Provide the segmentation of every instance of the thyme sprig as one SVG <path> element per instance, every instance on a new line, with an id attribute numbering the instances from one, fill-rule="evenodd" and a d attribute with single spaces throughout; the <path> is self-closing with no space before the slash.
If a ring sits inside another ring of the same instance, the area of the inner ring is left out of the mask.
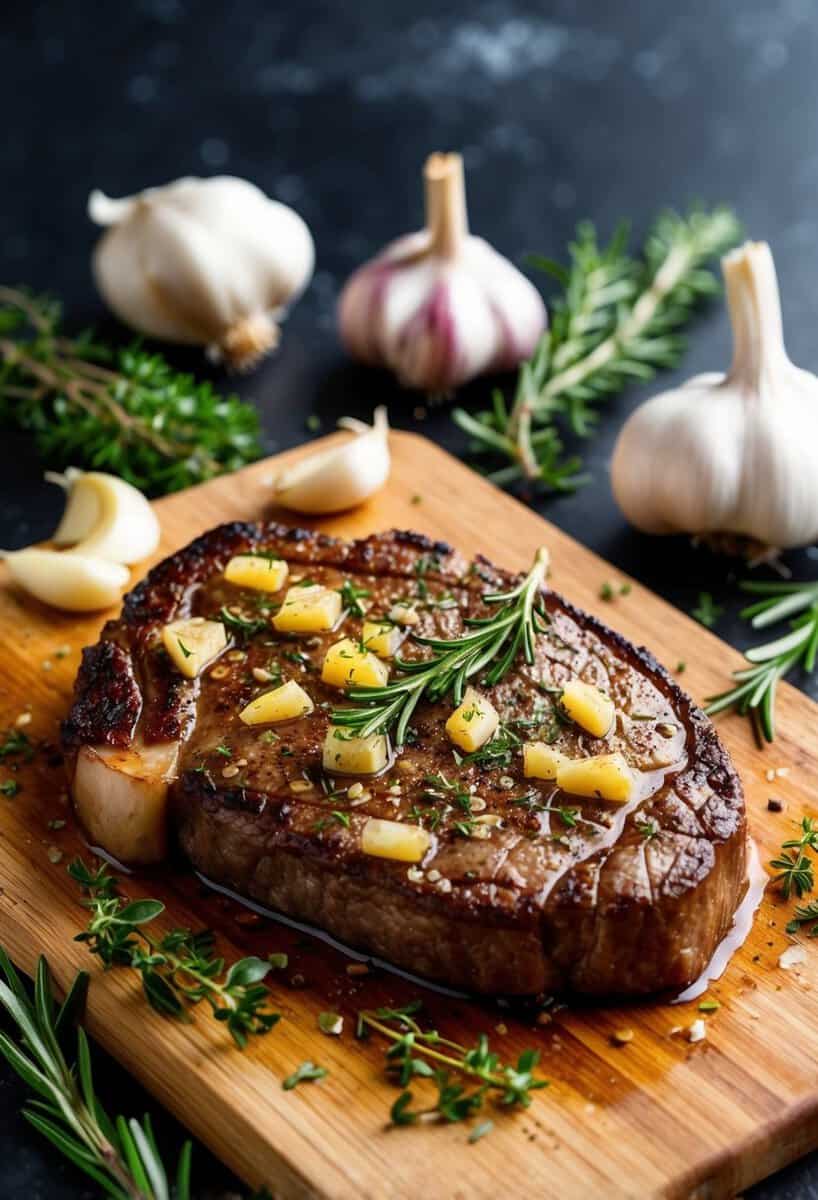
<path id="1" fill-rule="evenodd" d="M 534 1091 L 548 1086 L 548 1081 L 532 1074 L 539 1060 L 538 1050 L 524 1050 L 515 1064 L 504 1064 L 491 1048 L 487 1036 L 480 1034 L 475 1045 L 470 1048 L 443 1036 L 437 1030 L 424 1028 L 415 1017 L 422 1008 L 420 1000 L 401 1008 L 380 1008 L 358 1013 L 357 1036 L 361 1039 L 374 1031 L 392 1043 L 386 1053 L 387 1069 L 402 1089 L 391 1110 L 391 1122 L 396 1125 L 408 1125 L 426 1117 L 435 1117 L 452 1123 L 467 1120 L 482 1108 L 489 1094 L 494 1096 L 500 1106 L 528 1108 Z M 434 1103 L 424 1108 L 412 1108 L 414 1097 L 408 1086 L 414 1079 L 427 1079 L 437 1087 L 437 1096 Z M 467 1086 L 470 1079 L 479 1081 L 474 1087 Z"/>
<path id="2" fill-rule="evenodd" d="M 175 371 L 161 354 L 146 351 L 137 343 L 115 349 L 96 340 L 89 332 L 72 339 L 62 334 L 60 305 L 50 298 L 0 286 L 0 424 L 32 431 L 40 454 L 54 465 L 80 464 L 117 473 L 150 494 L 174 491 L 242 466 L 260 456 L 259 421 L 254 409 L 234 396 L 220 397 L 208 382 L 196 382 L 192 376 Z"/>
<path id="3" fill-rule="evenodd" d="M 154 1137 L 149 1116 L 140 1120 L 119 1116 L 112 1120 L 101 1104 L 94 1087 L 90 1049 L 84 1029 L 77 1025 L 77 1064 L 69 1064 L 63 1048 L 68 1033 L 82 1015 L 88 983 L 88 974 L 79 971 L 61 1006 L 55 1000 L 48 963 L 42 956 L 38 962 L 33 1003 L 4 950 L 0 947 L 0 1002 L 16 1026 L 17 1038 L 0 1032 L 0 1053 L 36 1096 L 22 1111 L 31 1125 L 97 1184 L 102 1193 L 117 1200 L 171 1200 L 190 1200 L 191 1142 L 186 1140 L 179 1156 L 173 1192 Z"/>
<path id="4" fill-rule="evenodd" d="M 529 572 L 519 583 L 505 592 L 487 593 L 482 596 L 483 603 L 497 608 L 489 617 L 465 618 L 466 631 L 457 638 L 439 638 L 411 635 L 414 642 L 431 650 L 430 656 L 418 661 L 395 659 L 397 677 L 384 687 L 350 688 L 346 696 L 362 705 L 335 709 L 332 714 L 333 723 L 348 730 L 351 735 L 364 737 L 378 731 L 387 732 L 395 725 L 395 743 L 403 744 L 412 714 L 423 694 L 433 701 L 451 692 L 457 705 L 461 702 L 467 680 L 484 671 L 483 682 L 491 687 L 505 677 L 521 651 L 527 664 L 534 663 L 535 636 L 546 631 L 547 619 L 540 595 L 548 565 L 548 551 L 540 547 Z"/>
<path id="5" fill-rule="evenodd" d="M 750 581 L 739 584 L 742 590 L 763 598 L 744 608 L 740 615 L 749 619 L 753 629 L 762 629 L 791 617 L 790 632 L 747 651 L 745 657 L 750 665 L 733 673 L 735 686 L 707 699 L 706 711 L 712 715 L 727 709 L 735 709 L 742 715 L 749 715 L 763 739 L 771 743 L 775 737 L 775 701 L 778 682 L 798 665 L 809 674 L 815 669 L 818 652 L 818 582 L 796 583 Z"/>
<path id="6" fill-rule="evenodd" d="M 814 865 L 807 851 L 818 854 L 818 823 L 812 818 L 804 816 L 801 823 L 801 837 L 784 841 L 779 856 L 771 861 L 770 865 L 778 872 L 773 882 L 779 885 L 784 898 L 789 899 L 793 889 L 799 898 L 814 889 Z"/>
<path id="7" fill-rule="evenodd" d="M 805 905 L 797 905 L 794 911 L 794 915 L 786 927 L 786 932 L 792 934 L 799 932 L 803 924 L 812 924 L 808 933 L 808 937 L 818 937 L 818 900 L 814 900 Z"/>
<path id="8" fill-rule="evenodd" d="M 195 933 L 180 927 L 160 935 L 149 927 L 164 911 L 164 903 L 154 899 L 127 901 L 117 893 L 118 881 L 103 865 L 91 869 L 79 858 L 68 866 L 69 875 L 81 886 L 86 897 L 81 903 L 92 913 L 87 928 L 74 939 L 88 944 L 91 953 L 97 955 L 106 968 L 123 964 L 140 972 L 145 997 L 154 1009 L 164 1015 L 190 1021 L 190 1008 L 206 999 L 216 1020 L 224 1022 L 237 1045 L 244 1049 L 250 1035 L 267 1033 L 279 1020 L 279 1015 L 268 1008 L 269 994 L 262 982 L 272 968 L 270 963 L 253 956 L 242 958 L 225 971 L 225 961 L 214 953 L 214 938 L 208 930 Z"/>
<path id="9" fill-rule="evenodd" d="M 627 249 L 627 228 L 620 225 L 607 245 L 601 245 L 592 223 L 582 222 L 569 249 L 569 267 L 538 257 L 533 264 L 556 279 L 563 291 L 551 304 L 552 320 L 531 358 L 521 366 L 510 410 L 501 391 L 494 391 L 492 409 L 473 415 L 458 407 L 452 418 L 471 438 L 471 449 L 505 463 L 490 473 L 491 480 L 503 486 L 522 479 L 556 491 L 569 491 L 583 481 L 578 457 L 565 457 L 561 429 L 566 426 L 576 436 L 587 437 L 595 425 L 597 405 L 608 395 L 621 391 L 629 379 L 648 380 L 659 370 L 677 366 L 685 345 L 677 330 L 689 320 L 695 305 L 718 289 L 715 278 L 703 265 L 735 243 L 741 230 L 736 217 L 728 208 L 717 208 L 709 212 L 696 209 L 684 217 L 670 211 L 657 219 L 638 257 L 631 256 Z"/>

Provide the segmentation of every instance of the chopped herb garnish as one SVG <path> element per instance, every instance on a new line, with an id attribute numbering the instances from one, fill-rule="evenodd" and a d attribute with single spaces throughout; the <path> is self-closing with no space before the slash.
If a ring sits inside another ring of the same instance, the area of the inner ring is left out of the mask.
<path id="1" fill-rule="evenodd" d="M 0 746 L 0 758 L 22 755 L 27 760 L 31 758 L 33 753 L 33 748 L 27 735 L 19 729 L 10 729 L 6 731 Z"/>
<path id="2" fill-rule="evenodd" d="M 646 821 L 636 821 L 636 827 L 645 842 L 651 840 L 659 834 L 660 828 L 657 821 L 653 818 L 648 818 Z"/>
<path id="3" fill-rule="evenodd" d="M 327 1069 L 316 1065 L 309 1061 L 305 1061 L 300 1064 L 298 1068 L 281 1083 L 284 1090 L 291 1090 L 303 1082 L 309 1082 L 319 1080 L 329 1075 Z"/>
<path id="4" fill-rule="evenodd" d="M 269 630 L 270 626 L 267 620 L 262 618 L 248 618 L 235 613 L 225 606 L 220 609 L 220 619 L 228 629 L 241 638 L 249 638 L 260 632 Z"/>
<path id="5" fill-rule="evenodd" d="M 214 747 L 214 752 L 225 758 L 232 758 L 232 750 L 228 746 L 222 743 Z"/>
<path id="6" fill-rule="evenodd" d="M 306 419 L 305 425 L 308 431 L 314 433 L 320 431 L 322 424 L 321 418 L 318 414 L 312 413 Z"/>
<path id="7" fill-rule="evenodd" d="M 0 793 L 6 797 L 11 798 L 15 797 L 21 790 L 21 786 L 18 781 L 12 779 L 8 779 L 0 783 Z"/>
<path id="8" fill-rule="evenodd" d="M 341 596 L 343 606 L 352 616 L 363 617 L 367 608 L 359 602 L 363 599 L 369 597 L 372 592 L 368 589 L 356 587 L 348 578 L 337 590 Z"/>
<path id="9" fill-rule="evenodd" d="M 695 619 L 708 628 L 712 628 L 721 616 L 724 610 L 722 606 L 716 605 L 710 592 L 702 591 L 699 594 L 697 606 L 691 610 L 691 614 Z"/>
<path id="10" fill-rule="evenodd" d="M 677 664 L 675 669 L 676 673 L 680 674 L 684 672 L 686 668 L 686 662 L 681 660 Z"/>
<path id="11" fill-rule="evenodd" d="M 600 599 L 607 601 L 611 601 L 614 596 L 614 589 L 610 582 L 605 581 L 600 587 L 599 594 Z"/>
<path id="12" fill-rule="evenodd" d="M 185 659 L 191 657 L 192 651 L 184 644 L 180 638 L 177 638 L 177 643 Z"/>

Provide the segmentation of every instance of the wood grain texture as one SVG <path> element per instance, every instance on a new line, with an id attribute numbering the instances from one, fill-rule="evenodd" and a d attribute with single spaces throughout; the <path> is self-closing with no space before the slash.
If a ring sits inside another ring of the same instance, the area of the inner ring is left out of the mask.
<path id="1" fill-rule="evenodd" d="M 82 965 L 93 972 L 88 1021 L 92 1034 L 242 1177 L 284 1198 L 523 1197 L 724 1197 L 737 1192 L 818 1144 L 818 1024 L 815 1019 L 818 945 L 807 945 L 807 964 L 787 973 L 778 967 L 788 911 L 773 895 L 764 900 L 750 938 L 709 993 L 722 1007 L 707 1019 L 707 1039 L 693 1046 L 672 1029 L 697 1019 L 697 1005 L 640 1004 L 566 1007 L 545 1027 L 517 1018 L 493 1004 L 446 999 L 385 971 L 350 980 L 338 950 L 264 918 L 254 924 L 235 903 L 207 891 L 182 867 L 128 881 L 128 894 L 163 898 L 170 923 L 211 924 L 227 957 L 284 949 L 291 963 L 272 983 L 283 1021 L 241 1055 L 203 1010 L 192 1025 L 177 1025 L 150 1012 L 130 971 L 101 972 L 73 937 L 84 920 L 64 864 L 83 847 L 68 811 L 61 768 L 45 750 L 18 772 L 22 790 L 15 799 L 0 799 L 0 938 L 22 969 L 32 972 L 38 953 L 46 952 L 62 985 Z M 554 587 L 651 651 L 670 668 L 685 660 L 682 683 L 698 699 L 721 688 L 741 657 L 702 627 L 636 584 L 609 605 L 597 599 L 601 582 L 624 578 L 601 560 L 420 437 L 393 434 L 394 469 L 388 489 L 355 513 L 320 523 L 328 531 L 354 537 L 394 526 L 415 528 L 511 568 L 525 568 L 537 544 L 551 546 Z M 464 1042 L 488 1031 L 506 1059 L 535 1044 L 551 1084 L 525 1113 L 497 1115 L 491 1135 L 470 1146 L 462 1125 L 388 1130 L 385 1121 L 396 1092 L 382 1074 L 382 1044 L 354 1042 L 354 1014 L 359 1007 L 407 1001 L 423 995 L 431 1022 Z M 39 742 L 55 744 L 83 645 L 94 640 L 105 614 L 88 619 L 60 616 L 24 598 L 0 574 L 0 729 L 31 707 L 29 734 Z M 755 746 L 747 723 L 731 716 L 719 724 L 746 788 L 751 831 L 766 862 L 805 812 L 813 812 L 818 786 L 818 706 L 786 685 L 779 698 L 778 741 L 763 753 Z M 303 449 L 158 502 L 165 555 L 220 521 L 271 516 L 268 483 L 278 463 L 303 454 Z M 307 1057 L 330 1069 L 326 1080 L 284 1093 L 280 1081 Z M 327 1008 L 343 1013 L 346 1027 L 340 1040 L 319 1033 L 316 1015 Z M 635 1031 L 632 1043 L 616 1049 L 610 1035 L 625 1025 Z M 783 815 L 766 811 L 771 794 L 786 802 Z M 790 774 L 768 782 L 766 772 L 787 767 Z M 64 830 L 49 830 L 52 818 L 68 819 Z M 51 846 L 63 852 L 61 863 L 49 861 Z"/>

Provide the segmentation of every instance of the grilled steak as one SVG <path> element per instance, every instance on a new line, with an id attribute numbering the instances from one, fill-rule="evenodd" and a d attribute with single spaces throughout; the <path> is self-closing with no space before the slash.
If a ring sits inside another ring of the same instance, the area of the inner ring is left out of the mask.
<path id="1" fill-rule="evenodd" d="M 205 877 L 420 975 L 477 992 L 523 994 L 568 990 L 591 994 L 638 994 L 686 986 L 701 973 L 730 924 L 746 885 L 744 805 L 740 782 L 711 724 L 653 658 L 546 589 L 541 596 L 550 624 L 538 637 L 533 665 L 520 658 L 501 682 L 485 690 L 503 721 L 496 736 L 473 755 L 457 751 L 443 729 L 454 702 L 420 700 L 404 746 L 382 774 L 357 780 L 322 770 L 322 749 L 332 709 L 344 701 L 341 692 L 321 681 L 326 650 L 341 637 L 361 638 L 361 617 L 348 610 L 334 632 L 297 636 L 276 633 L 271 623 L 283 596 L 228 584 L 224 567 L 234 555 L 261 552 L 289 563 L 289 584 L 354 585 L 345 602 L 379 616 L 402 604 L 418 616 L 412 633 L 459 636 L 465 618 L 487 615 L 484 593 L 508 587 L 515 579 L 480 558 L 470 564 L 447 546 L 413 533 L 391 532 L 351 543 L 280 525 L 231 524 L 215 529 L 156 567 L 125 599 L 122 616 L 105 627 L 100 643 L 86 650 L 64 736 L 81 816 L 113 792 L 104 781 L 118 771 L 150 789 L 149 805 L 169 798 L 172 824 L 183 851 Z M 619 750 L 637 782 L 626 804 L 567 795 L 550 782 L 524 777 L 520 743 L 537 739 L 575 759 Z M 224 622 L 231 639 L 225 651 L 195 679 L 184 678 L 163 645 L 161 631 L 168 622 L 193 615 Z M 421 827 L 429 833 L 429 849 L 416 865 L 363 853 L 362 833 L 371 817 Z M 593 737 L 567 717 L 559 699 L 562 686 L 578 676 L 613 698 L 616 720 L 605 737 Z M 246 725 L 238 715 L 253 698 L 288 680 L 296 680 L 313 701 L 314 711 L 279 725 Z M 130 791 L 110 821 L 114 836 L 144 800 Z M 410 637 L 400 651 L 406 660 L 429 652 Z"/>

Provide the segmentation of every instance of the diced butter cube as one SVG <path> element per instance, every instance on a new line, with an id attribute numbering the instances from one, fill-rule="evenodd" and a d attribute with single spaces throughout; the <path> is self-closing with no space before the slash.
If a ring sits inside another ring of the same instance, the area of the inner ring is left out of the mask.
<path id="1" fill-rule="evenodd" d="M 364 621 L 362 633 L 362 641 L 368 650 L 382 658 L 393 658 L 405 637 L 404 632 L 395 624 L 390 621 L 374 621 Z"/>
<path id="2" fill-rule="evenodd" d="M 445 729 L 450 739 L 462 749 L 469 753 L 477 750 L 492 738 L 499 725 L 499 715 L 489 700 L 471 687 L 467 687 L 462 703 L 446 721 Z"/>
<path id="3" fill-rule="evenodd" d="M 555 781 L 557 777 L 557 772 L 560 765 L 568 761 L 565 755 L 551 746 L 543 742 L 531 742 L 523 744 L 523 753 L 524 773 L 525 777 L 536 778 L 547 781 Z"/>
<path id="4" fill-rule="evenodd" d="M 580 796 L 597 798 L 617 803 L 625 803 L 632 797 L 634 786 L 634 776 L 620 752 L 579 759 L 567 759 L 557 767 L 556 784 L 565 792 Z"/>
<path id="5" fill-rule="evenodd" d="M 366 737 L 354 736 L 346 727 L 330 725 L 324 742 L 322 762 L 323 769 L 330 774 L 372 775 L 378 773 L 387 766 L 389 755 L 388 741 L 386 735 L 374 733 Z"/>
<path id="6" fill-rule="evenodd" d="M 241 721 L 248 725 L 267 724 L 295 719 L 313 711 L 314 705 L 312 699 L 296 681 L 290 680 L 280 686 L 254 698 L 239 714 Z"/>
<path id="7" fill-rule="evenodd" d="M 613 726 L 615 718 L 614 702 L 597 688 L 578 679 L 574 679 L 565 685 L 560 696 L 562 708 L 569 717 L 584 729 L 595 737 L 605 737 Z"/>
<path id="8" fill-rule="evenodd" d="M 195 678 L 215 658 L 224 650 L 228 643 L 227 634 L 222 623 L 201 618 L 188 618 L 171 622 L 163 628 L 162 639 L 169 656 L 179 671 L 188 678 Z"/>
<path id="9" fill-rule="evenodd" d="M 382 687 L 388 682 L 389 674 L 388 667 L 375 656 L 352 639 L 346 638 L 333 645 L 327 650 L 322 669 L 322 681 L 330 685 L 341 688 L 356 686 L 363 687 Z"/>
<path id="10" fill-rule="evenodd" d="M 283 587 L 288 577 L 289 569 L 286 561 L 269 556 L 249 554 L 242 554 L 232 557 L 225 568 L 224 577 L 228 582 L 239 586 L 265 592 L 276 592 Z"/>
<path id="11" fill-rule="evenodd" d="M 362 833 L 362 850 L 368 855 L 410 863 L 416 863 L 421 861 L 431 845 L 431 836 L 426 830 L 419 826 L 384 819 L 368 818 Z"/>
<path id="12" fill-rule="evenodd" d="M 311 634 L 331 631 L 338 621 L 342 610 L 342 599 L 338 592 L 319 585 L 289 587 L 287 591 L 281 609 L 273 618 L 273 624 L 277 631 L 285 633 L 302 633 Z"/>

